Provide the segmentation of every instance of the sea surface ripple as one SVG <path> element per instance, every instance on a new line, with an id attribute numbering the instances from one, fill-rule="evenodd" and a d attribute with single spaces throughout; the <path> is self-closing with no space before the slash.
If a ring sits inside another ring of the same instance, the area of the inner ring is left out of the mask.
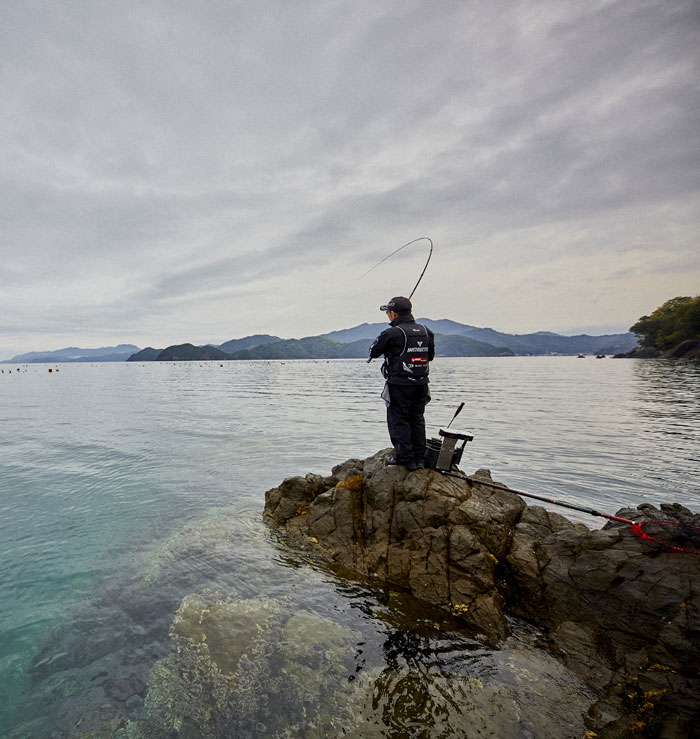
<path id="1" fill-rule="evenodd" d="M 408 674 L 423 676 L 428 703 L 451 689 L 484 712 L 486 698 L 510 701 L 522 717 L 533 691 L 521 690 L 527 666 L 537 665 L 541 679 L 587 699 L 584 689 L 527 646 L 526 625 L 518 643 L 497 651 L 447 625 L 434 629 L 441 616 L 416 612 L 411 599 L 349 582 L 281 546 L 261 522 L 265 491 L 293 474 L 328 473 L 333 465 L 352 457 L 366 457 L 388 445 L 378 365 L 356 360 L 22 365 L 0 374 L 0 704 L 0 725 L 8 738 L 68 736 L 111 702 L 143 696 L 150 666 L 169 652 L 168 626 L 184 595 L 202 588 L 222 589 L 244 599 L 263 594 L 333 619 L 358 635 L 360 669 L 383 675 L 378 702 L 385 717 L 392 712 L 390 697 Z M 460 401 L 466 407 L 453 425 L 474 434 L 461 463 L 466 473 L 488 467 L 496 480 L 518 489 L 614 513 L 623 506 L 677 501 L 696 511 L 700 509 L 700 366 L 682 362 L 556 357 L 514 358 L 437 358 L 431 370 L 431 400 L 426 413 L 429 436 L 448 423 Z M 520 735 L 556 736 L 557 707 L 540 694 L 540 714 L 525 716 Z M 548 506 L 594 528 L 600 519 Z M 392 736 L 388 718 L 375 735 Z M 488 688 L 477 696 L 476 681 Z M 400 634 L 414 634 L 405 644 Z"/>

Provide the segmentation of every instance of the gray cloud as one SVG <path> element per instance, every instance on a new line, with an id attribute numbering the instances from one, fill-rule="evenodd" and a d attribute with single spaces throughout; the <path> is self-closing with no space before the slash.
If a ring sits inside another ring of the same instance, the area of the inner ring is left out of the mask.
<path id="1" fill-rule="evenodd" d="M 5 4 L 0 11 L 0 60 L 3 82 L 3 112 L 0 118 L 0 311 L 0 353 L 7 355 L 42 344 L 129 341 L 162 345 L 172 341 L 262 331 L 296 337 L 373 319 L 386 293 L 411 289 L 424 255 L 407 252 L 357 286 L 352 281 L 395 247 L 426 234 L 436 242 L 435 262 L 420 289 L 421 314 L 518 331 L 586 326 L 626 326 L 670 296 L 698 293 L 700 214 L 700 13 L 697 1 L 504 2 L 330 2 L 192 3 L 174 2 L 59 4 L 39 1 Z"/>

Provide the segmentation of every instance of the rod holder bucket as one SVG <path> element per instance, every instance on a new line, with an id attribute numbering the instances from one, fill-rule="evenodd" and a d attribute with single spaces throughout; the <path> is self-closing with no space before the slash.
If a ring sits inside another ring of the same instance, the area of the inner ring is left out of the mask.
<path id="1" fill-rule="evenodd" d="M 425 461 L 426 467 L 440 471 L 449 472 L 460 463 L 466 442 L 473 440 L 473 435 L 459 431 L 440 428 L 439 433 L 440 438 L 431 438 L 426 441 L 426 457 Z M 461 446 L 457 445 L 461 440 Z"/>

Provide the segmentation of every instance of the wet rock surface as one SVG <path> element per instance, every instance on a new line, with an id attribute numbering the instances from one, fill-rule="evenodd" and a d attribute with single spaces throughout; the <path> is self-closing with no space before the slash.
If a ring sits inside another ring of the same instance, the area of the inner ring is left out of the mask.
<path id="1" fill-rule="evenodd" d="M 456 616 L 497 640 L 509 635 L 508 614 L 523 617 L 544 630 L 539 642 L 601 695 L 591 707 L 586 718 L 591 737 L 700 737 L 696 724 L 700 711 L 700 558 L 646 543 L 625 524 L 610 523 L 596 531 L 539 507 L 527 505 L 514 494 L 478 484 L 492 481 L 488 470 L 477 471 L 472 482 L 446 477 L 428 469 L 412 472 L 384 465 L 387 450 L 365 460 L 351 460 L 333 469 L 330 477 L 311 475 L 289 479 L 266 493 L 265 520 L 286 534 L 291 541 L 372 580 L 398 586 Z M 659 520 L 660 526 L 647 525 L 643 530 L 658 539 L 676 536 L 685 548 L 700 548 L 693 540 L 700 518 L 679 505 L 620 510 L 616 515 L 633 521 Z"/>

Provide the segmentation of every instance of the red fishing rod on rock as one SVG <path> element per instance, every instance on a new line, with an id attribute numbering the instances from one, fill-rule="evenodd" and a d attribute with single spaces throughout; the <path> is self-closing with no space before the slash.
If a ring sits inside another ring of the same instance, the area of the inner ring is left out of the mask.
<path id="1" fill-rule="evenodd" d="M 504 485 L 489 482 L 453 471 L 460 462 L 466 443 L 473 440 L 473 435 L 448 429 L 465 405 L 461 402 L 448 426 L 439 430 L 440 439 L 433 438 L 427 441 L 426 456 L 426 467 L 433 469 L 446 476 L 466 481 L 470 484 L 482 485 L 487 487 L 563 507 L 631 526 L 632 532 L 647 542 L 662 545 L 667 551 L 700 555 L 700 526 L 672 521 L 646 520 L 636 522 L 625 518 L 605 513 L 589 507 L 517 490 Z M 654 525 L 680 530 L 681 537 L 693 543 L 698 539 L 698 547 L 678 546 L 645 532 L 643 527 Z M 456 446 L 459 440 L 463 441 L 461 447 Z"/>

